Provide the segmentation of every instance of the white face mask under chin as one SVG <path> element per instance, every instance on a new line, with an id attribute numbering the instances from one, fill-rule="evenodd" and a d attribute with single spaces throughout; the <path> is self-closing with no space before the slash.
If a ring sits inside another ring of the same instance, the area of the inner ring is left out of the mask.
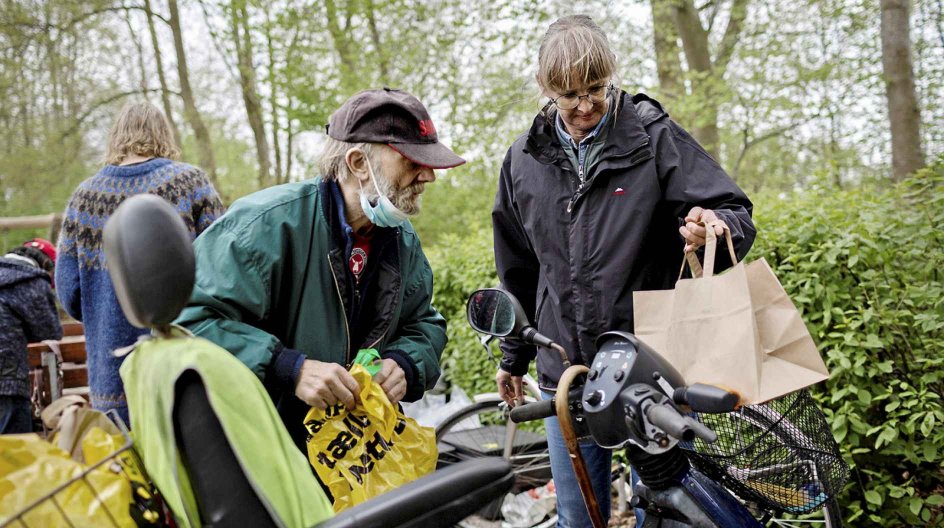
<path id="1" fill-rule="evenodd" d="M 379 187 L 373 170 L 369 160 L 365 157 L 370 178 L 378 195 L 377 204 L 371 204 L 359 180 L 360 192 L 360 204 L 368 220 L 374 225 L 381 227 L 398 227 L 407 221 L 409 216 L 393 204 L 387 196 Z"/>

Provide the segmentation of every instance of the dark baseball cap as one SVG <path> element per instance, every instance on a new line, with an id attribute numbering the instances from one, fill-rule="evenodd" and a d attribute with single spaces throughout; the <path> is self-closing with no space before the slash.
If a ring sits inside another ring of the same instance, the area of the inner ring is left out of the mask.
<path id="1" fill-rule="evenodd" d="M 408 159 L 422 166 L 437 169 L 451 168 L 462 164 L 466 161 L 440 142 L 434 125 L 426 109 L 418 99 L 409 93 L 395 89 L 385 88 L 381 90 L 366 90 L 353 95 L 332 114 L 326 127 L 327 134 L 336 140 L 354 143 L 365 142 L 386 144 Z"/>

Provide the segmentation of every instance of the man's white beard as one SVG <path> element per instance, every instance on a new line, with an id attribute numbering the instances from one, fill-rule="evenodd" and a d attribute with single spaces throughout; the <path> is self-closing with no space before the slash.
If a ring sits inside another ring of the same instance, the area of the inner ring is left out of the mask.
<path id="1" fill-rule="evenodd" d="M 417 182 L 406 188 L 401 190 L 396 190 L 384 173 L 382 167 L 377 166 L 374 171 L 374 177 L 378 187 L 396 207 L 406 214 L 412 216 L 417 214 L 420 210 L 420 194 L 425 184 L 422 182 Z M 376 203 L 379 198 L 376 190 L 373 185 L 367 185 L 362 187 L 361 192 L 365 193 L 368 200 L 372 203 Z"/>

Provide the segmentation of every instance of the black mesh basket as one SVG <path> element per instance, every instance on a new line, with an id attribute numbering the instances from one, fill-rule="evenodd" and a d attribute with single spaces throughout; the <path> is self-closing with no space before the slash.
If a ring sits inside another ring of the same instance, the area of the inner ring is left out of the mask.
<path id="1" fill-rule="evenodd" d="M 849 468 L 842 458 L 825 418 L 807 390 L 801 390 L 770 402 L 743 407 L 735 412 L 720 414 L 701 414 L 696 417 L 718 434 L 718 441 L 710 444 L 698 439 L 693 442 L 682 444 L 696 468 L 720 483 L 743 499 L 769 510 L 794 513 L 806 513 L 818 508 L 841 491 L 849 476 Z"/>

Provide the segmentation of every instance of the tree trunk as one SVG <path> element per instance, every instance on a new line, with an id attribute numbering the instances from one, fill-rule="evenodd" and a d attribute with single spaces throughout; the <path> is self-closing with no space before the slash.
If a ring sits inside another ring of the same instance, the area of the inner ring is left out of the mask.
<path id="1" fill-rule="evenodd" d="M 375 53 L 378 58 L 381 77 L 381 83 L 389 83 L 389 69 L 385 51 L 382 45 L 380 34 L 377 27 L 376 18 L 374 13 L 375 7 L 372 0 L 367 0 L 366 11 L 372 41 L 375 51 Z"/>
<path id="2" fill-rule="evenodd" d="M 697 106 L 700 110 L 695 120 L 692 133 L 699 142 L 715 159 L 719 160 L 720 137 L 718 127 L 719 102 L 724 92 L 724 76 L 730 59 L 740 36 L 747 11 L 748 0 L 732 0 L 729 19 L 718 50 L 713 61 L 710 53 L 709 32 L 703 26 L 697 10 L 692 0 L 674 0 L 676 26 L 683 45 L 692 85 L 692 94 L 698 97 Z"/>
<path id="3" fill-rule="evenodd" d="M 129 32 L 129 36 L 136 50 L 138 66 L 140 77 L 140 89 L 146 101 L 150 102 L 150 97 L 148 93 L 148 85 L 143 46 L 138 38 L 137 31 L 136 33 L 131 22 L 131 17 L 130 12 L 126 13 L 125 22 Z"/>
<path id="4" fill-rule="evenodd" d="M 891 129 L 893 180 L 898 182 L 924 166 L 924 155 L 921 147 L 920 126 L 921 119 L 916 94 L 911 54 L 911 47 L 909 22 L 910 18 L 910 0 L 881 0 L 881 25 L 882 59 L 886 87 L 888 111 Z"/>
<path id="5" fill-rule="evenodd" d="M 257 152 L 258 170 L 258 182 L 260 189 L 270 185 L 270 166 L 268 146 L 262 115 L 263 110 L 256 89 L 255 71 L 252 64 L 253 52 L 251 38 L 248 25 L 248 14 L 244 0 L 237 0 L 230 3 L 231 29 L 237 55 L 237 60 L 241 89 L 249 123 L 253 133 Z"/>
<path id="6" fill-rule="evenodd" d="M 286 160 L 285 182 L 290 182 L 292 174 L 293 149 L 294 145 L 294 130 L 291 118 L 289 118 L 287 122 L 287 137 Z"/>
<path id="7" fill-rule="evenodd" d="M 346 26 L 341 26 L 338 20 L 338 14 L 334 0 L 325 0 L 324 4 L 326 9 L 327 27 L 333 43 L 341 62 L 340 70 L 342 79 L 342 85 L 346 87 L 356 84 L 357 74 L 356 62 L 348 35 Z"/>
<path id="8" fill-rule="evenodd" d="M 278 85 L 276 79 L 276 66 L 275 55 L 271 31 L 271 23 L 267 10 L 266 17 L 265 33 L 268 62 L 268 80 L 270 91 L 270 98 L 272 147 L 274 154 L 275 162 L 273 178 L 277 184 L 283 184 L 281 147 L 279 138 L 281 127 L 279 116 L 278 93 Z"/>
<path id="9" fill-rule="evenodd" d="M 174 40 L 177 59 L 177 68 L 186 118 L 193 129 L 199 151 L 200 164 L 209 177 L 219 193 L 220 189 L 217 179 L 215 160 L 211 139 L 208 131 L 196 106 L 189 80 L 189 75 L 180 22 L 177 0 L 169 0 L 170 24 Z"/>
<path id="10" fill-rule="evenodd" d="M 716 159 L 720 160 L 718 150 L 720 141 L 717 123 L 718 107 L 716 92 L 713 86 L 715 76 L 713 71 L 709 49 L 708 33 L 703 27 L 692 0 L 681 0 L 676 2 L 676 24 L 682 43 L 692 80 L 693 94 L 699 97 L 698 106 L 700 110 L 695 118 L 692 131 L 693 135 L 706 151 Z"/>
<path id="11" fill-rule="evenodd" d="M 682 80 L 682 69 L 679 54 L 678 37 L 671 0 L 651 0 L 651 7 L 653 15 L 653 33 L 659 83 L 661 92 L 667 101 L 680 97 L 684 92 L 684 86 Z"/>
<path id="12" fill-rule="evenodd" d="M 162 59 L 162 55 L 156 30 L 154 23 L 154 15 L 151 7 L 150 0 L 143 0 L 146 13 L 146 17 L 152 45 L 154 52 L 156 69 L 161 90 L 161 99 L 165 115 L 168 121 L 178 147 L 183 151 L 182 137 L 178 126 L 174 118 L 170 101 L 170 91 L 167 85 Z"/>

